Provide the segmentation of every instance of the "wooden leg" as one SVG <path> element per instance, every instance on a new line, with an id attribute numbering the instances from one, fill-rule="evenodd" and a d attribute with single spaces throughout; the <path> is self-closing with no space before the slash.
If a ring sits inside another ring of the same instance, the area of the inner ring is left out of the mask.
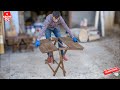
<path id="1" fill-rule="evenodd" d="M 63 74 L 65 77 L 66 70 L 65 72 L 63 61 L 61 62 L 62 66 Z"/>
<path id="2" fill-rule="evenodd" d="M 26 44 L 26 50 L 29 50 L 30 49 L 30 45 L 28 44 Z"/>
<path id="3" fill-rule="evenodd" d="M 45 64 L 49 64 L 48 65 L 51 69 L 54 73 L 54 71 L 52 67 L 51 67 L 47 60 L 45 60 Z"/>
<path id="4" fill-rule="evenodd" d="M 56 64 L 60 64 L 56 61 L 55 60 Z M 63 69 L 61 65 L 60 67 L 62 69 Z M 65 69 L 64 72 L 66 73 Z"/>
<path id="5" fill-rule="evenodd" d="M 27 43 L 29 44 L 26 44 L 26 50 L 32 49 L 30 50 L 34 51 L 34 48 L 32 44 L 31 43 Z"/>
<path id="6" fill-rule="evenodd" d="M 13 52 L 17 51 L 17 45 L 13 44 L 15 45 L 12 45 L 12 50 Z"/>
<path id="7" fill-rule="evenodd" d="M 61 52 L 59 51 L 60 58 L 60 62 L 59 62 L 57 67 L 53 75 L 54 76 L 55 76 L 57 72 L 59 67 L 60 67 L 61 61 L 62 61 Z"/>
<path id="8" fill-rule="evenodd" d="M 65 50 L 64 55 L 66 54 L 67 50 L 66 50 L 63 48 L 59 48 L 58 51 L 59 51 L 59 55 L 60 59 L 58 60 L 60 60 L 58 64 L 58 62 L 54 60 L 54 57 L 53 52 L 50 52 L 53 57 L 53 65 L 55 61 L 56 62 L 58 66 L 56 66 L 58 67 L 54 70 L 46 59 L 45 64 L 49 64 L 48 65 L 53 72 L 53 76 L 55 76 L 60 66 L 61 70 L 62 68 L 63 74 L 65 77 L 66 75 L 65 76 L 66 72 L 64 68 L 64 66 L 63 59 L 61 54 L 61 50 Z M 57 41 L 55 41 L 54 44 L 55 45 Z"/>
<path id="9" fill-rule="evenodd" d="M 58 66 L 55 71 L 53 75 L 54 76 L 55 76 L 57 72 L 59 67 L 63 70 L 63 76 L 64 74 L 64 77 L 66 72 L 64 68 L 63 59 L 60 51 L 59 49 L 60 61 L 58 64 Z M 60 65 L 61 63 L 62 67 Z"/>
<path id="10" fill-rule="evenodd" d="M 53 59 L 53 63 L 52 61 L 53 65 L 55 60 L 54 57 L 53 52 L 51 52 Z"/>
<path id="11" fill-rule="evenodd" d="M 65 77 L 66 70 L 65 72 L 63 61 L 63 59 L 60 51 L 59 51 L 61 64 L 62 66 L 63 74 Z M 66 50 L 64 54 L 65 56 L 66 52 Z"/>
<path id="12" fill-rule="evenodd" d="M 53 75 L 54 76 L 55 76 L 57 72 L 59 67 L 60 67 L 61 61 L 60 61 Z"/>
<path id="13" fill-rule="evenodd" d="M 53 72 L 55 72 L 53 68 L 52 68 L 48 62 L 47 63 L 49 67 L 50 67 Z"/>
<path id="14" fill-rule="evenodd" d="M 20 45 L 19 46 L 19 51 L 20 53 L 22 49 Z"/>

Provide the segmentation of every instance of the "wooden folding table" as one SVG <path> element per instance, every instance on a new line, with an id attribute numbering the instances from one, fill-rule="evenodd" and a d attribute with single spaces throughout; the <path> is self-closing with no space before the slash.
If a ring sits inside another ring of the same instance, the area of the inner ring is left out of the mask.
<path id="1" fill-rule="evenodd" d="M 56 69 L 53 69 L 51 65 L 47 62 L 47 60 L 45 60 L 46 62 L 44 63 L 48 64 L 48 65 L 53 72 L 53 76 L 55 76 L 59 68 L 61 68 L 63 72 L 64 77 L 66 73 L 64 66 L 63 59 L 61 54 L 61 50 L 64 50 L 64 56 L 66 54 L 67 50 L 83 50 L 84 49 L 83 46 L 81 46 L 77 41 L 76 43 L 72 41 L 73 40 L 69 37 L 62 37 L 60 38 L 55 38 L 45 39 L 41 40 L 41 44 L 39 48 L 42 53 L 48 53 L 49 52 L 50 53 L 51 52 L 54 57 L 54 55 L 53 54 L 54 51 L 58 51 L 59 52 L 59 56 L 60 56 L 59 62 L 58 63 L 55 59 L 53 62 L 54 65 L 54 62 L 58 65 Z M 57 47 L 55 46 L 57 42 L 58 43 L 63 47 Z M 62 41 L 62 44 L 59 42 Z M 53 60 L 54 58 L 53 56 Z"/>

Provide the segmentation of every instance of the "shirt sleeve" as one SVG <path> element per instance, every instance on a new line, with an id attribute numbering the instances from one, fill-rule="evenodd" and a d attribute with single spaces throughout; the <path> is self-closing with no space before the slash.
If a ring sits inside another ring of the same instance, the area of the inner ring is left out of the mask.
<path id="1" fill-rule="evenodd" d="M 60 18 L 60 22 L 64 28 L 69 34 L 72 38 L 74 37 L 69 28 L 61 16 Z"/>
<path id="2" fill-rule="evenodd" d="M 47 16 L 43 24 L 43 26 L 41 31 L 37 39 L 40 40 L 40 39 L 43 35 L 45 32 L 47 28 L 50 23 L 51 19 L 51 18 L 50 14 L 49 16 Z"/>

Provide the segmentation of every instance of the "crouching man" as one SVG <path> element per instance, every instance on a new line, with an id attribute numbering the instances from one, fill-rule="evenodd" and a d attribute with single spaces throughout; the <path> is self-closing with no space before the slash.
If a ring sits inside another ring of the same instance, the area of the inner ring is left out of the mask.
<path id="1" fill-rule="evenodd" d="M 45 32 L 46 39 L 52 38 L 51 37 L 51 32 L 53 32 L 56 38 L 57 36 L 57 38 L 61 37 L 60 29 L 59 25 L 60 26 L 61 23 L 62 25 L 65 29 L 67 33 L 68 31 L 68 33 L 74 42 L 78 42 L 77 38 L 73 36 L 69 28 L 63 19 L 59 11 L 53 11 L 53 13 L 48 15 L 45 20 L 43 24 L 44 24 L 43 29 L 42 27 L 42 31 L 38 37 L 35 44 L 36 47 L 40 46 L 40 39 Z M 53 62 L 53 57 L 51 53 L 48 53 L 48 58 L 47 59 L 49 63 Z M 63 50 L 61 50 L 61 54 L 63 58 L 63 60 L 67 61 L 68 60 L 66 56 L 64 54 Z M 58 45 L 59 47 L 63 47 L 59 44 Z M 60 40 L 59 42 L 62 44 L 62 43 Z"/>

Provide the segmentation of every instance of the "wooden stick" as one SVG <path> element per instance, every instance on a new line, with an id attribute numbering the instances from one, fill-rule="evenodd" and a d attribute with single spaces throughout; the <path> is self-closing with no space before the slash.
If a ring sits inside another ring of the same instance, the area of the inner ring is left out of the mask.
<path id="1" fill-rule="evenodd" d="M 53 68 L 52 68 L 48 62 L 47 63 L 48 65 L 55 74 L 55 72 Z"/>
<path id="2" fill-rule="evenodd" d="M 58 62 L 54 60 L 56 63 L 56 64 L 60 64 Z M 59 67 L 62 69 L 63 69 L 61 66 Z M 64 69 L 65 73 L 67 72 L 65 71 Z"/>
<path id="3" fill-rule="evenodd" d="M 52 75 L 55 76 L 58 70 L 58 68 L 59 68 L 62 61 L 62 59 L 61 52 L 59 50 L 60 60 L 60 61 L 56 69 L 54 74 Z"/>
<path id="4" fill-rule="evenodd" d="M 65 72 L 63 61 L 63 59 L 61 63 L 62 65 L 63 74 L 65 77 L 66 70 Z"/>
<path id="5" fill-rule="evenodd" d="M 57 72 L 59 67 L 60 67 L 61 61 L 60 61 L 53 75 L 54 76 L 55 76 Z"/>
<path id="6" fill-rule="evenodd" d="M 63 74 L 65 77 L 65 72 L 64 67 L 63 60 L 60 50 L 59 51 L 60 58 L 60 62 L 62 65 Z"/>

